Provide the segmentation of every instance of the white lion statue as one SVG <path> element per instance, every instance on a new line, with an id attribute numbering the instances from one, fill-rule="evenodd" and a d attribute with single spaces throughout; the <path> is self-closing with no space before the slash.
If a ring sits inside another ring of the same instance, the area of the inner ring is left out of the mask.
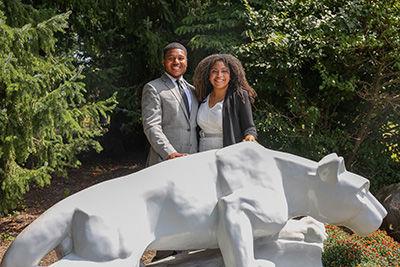
<path id="1" fill-rule="evenodd" d="M 35 267 L 47 253 L 56 248 L 64 258 L 51 266 L 60 266 L 59 262 L 70 262 L 66 266 L 140 266 L 140 257 L 146 249 L 163 250 L 183 250 L 203 248 L 220 248 L 225 266 L 230 267 L 254 267 L 275 266 L 270 260 L 254 258 L 254 239 L 277 236 L 292 217 L 309 215 L 321 222 L 346 226 L 361 235 L 366 235 L 378 228 L 387 212 L 369 191 L 369 180 L 345 170 L 343 159 L 335 154 L 331 154 L 316 162 L 290 154 L 267 149 L 256 143 L 245 142 L 221 149 L 208 151 L 164 162 L 130 175 L 100 183 L 79 192 L 61 201 L 50 208 L 18 235 L 4 256 L 0 267 Z"/>

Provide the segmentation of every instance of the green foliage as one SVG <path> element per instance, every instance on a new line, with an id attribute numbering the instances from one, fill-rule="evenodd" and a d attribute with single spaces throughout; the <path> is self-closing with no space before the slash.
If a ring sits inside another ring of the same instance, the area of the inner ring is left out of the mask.
<path id="1" fill-rule="evenodd" d="M 349 1 L 305 1 L 287 0 L 275 1 L 243 0 L 239 1 L 207 1 L 202 8 L 192 11 L 177 32 L 184 35 L 193 35 L 189 44 L 204 54 L 215 52 L 229 52 L 238 56 L 246 68 L 247 76 L 259 95 L 254 112 L 259 133 L 259 141 L 269 147 L 294 153 L 317 160 L 328 153 L 335 152 L 345 157 L 347 167 L 371 179 L 373 189 L 380 185 L 400 181 L 398 157 L 399 153 L 400 73 L 400 0 L 382 1 L 353 0 Z"/>
<path id="2" fill-rule="evenodd" d="M 77 167 L 79 162 L 76 156 L 79 152 L 92 148 L 99 152 L 102 148 L 94 138 L 105 133 L 105 127 L 108 122 L 108 115 L 115 105 L 115 96 L 103 101 L 87 101 L 86 89 L 82 81 L 84 77 L 79 69 L 75 68 L 75 59 L 70 56 L 58 56 L 56 52 L 56 33 L 63 33 L 67 27 L 67 20 L 70 13 L 59 14 L 34 25 L 28 24 L 21 27 L 11 27 L 6 24 L 3 10 L 0 9 L 0 64 L 0 132 L 0 211 L 5 213 L 16 208 L 23 196 L 29 189 L 29 185 L 33 183 L 42 186 L 49 184 L 52 173 L 65 174 L 66 167 Z M 30 8 L 15 0 L 14 4 L 19 4 L 19 10 Z M 10 4 L 6 1 L 0 1 L 0 8 L 4 8 L 4 3 Z"/>
<path id="3" fill-rule="evenodd" d="M 243 43 L 244 37 L 245 16 L 246 16 L 245 10 L 243 4 L 239 1 L 218 1 L 213 0 L 209 1 L 205 1 L 198 8 L 194 9 L 183 19 L 182 24 L 176 31 L 179 35 L 186 36 L 190 39 L 189 44 L 193 49 L 203 49 L 209 52 L 228 52 L 234 47 Z"/>
<path id="4" fill-rule="evenodd" d="M 190 65 L 212 52 L 229 52 L 238 56 L 244 64 L 249 79 L 259 95 L 254 112 L 260 136 L 260 142 L 269 147 L 294 153 L 317 160 L 328 153 L 335 152 L 344 156 L 349 169 L 370 178 L 373 190 L 384 184 L 400 181 L 399 163 L 400 49 L 400 0 L 378 1 L 357 0 L 343 1 L 249 0 L 235 1 L 115 0 L 51 0 L 34 1 L 28 0 L 1 0 L 0 5 L 0 62 L 2 66 L 0 80 L 0 129 L 2 134 L 0 153 L 2 171 L 17 173 L 18 181 L 13 191 L 20 195 L 28 189 L 28 172 L 35 171 L 35 181 L 40 184 L 48 183 L 49 173 L 75 165 L 75 153 L 89 146 L 99 147 L 92 139 L 104 131 L 99 121 L 112 104 L 108 98 L 117 93 L 120 112 L 129 115 L 122 123 L 129 125 L 123 129 L 135 129 L 141 132 L 140 121 L 140 90 L 145 82 L 159 76 L 162 71 L 160 60 L 162 47 L 167 43 L 176 40 L 190 45 L 189 58 Z M 52 130 L 38 129 L 42 124 L 53 125 Z M 65 14 L 69 14 L 69 27 L 66 32 L 67 21 Z"/>
<path id="5" fill-rule="evenodd" d="M 382 136 L 384 145 L 387 147 L 387 151 L 390 155 L 394 162 L 400 163 L 400 145 L 399 147 L 400 141 L 400 122 L 398 121 L 396 122 L 389 120 L 382 128 L 383 135 Z"/>
<path id="6" fill-rule="evenodd" d="M 400 100 L 398 94 L 400 86 L 400 22 L 399 1 L 375 2 L 359 0 L 349 1 L 300 1 L 285 0 L 246 4 L 248 16 L 247 33 L 251 40 L 237 48 L 236 52 L 245 64 L 247 72 L 262 100 L 257 103 L 256 115 L 262 142 L 268 146 L 279 148 L 318 160 L 328 152 L 334 151 L 344 156 L 349 168 L 369 177 L 375 185 L 400 181 L 398 162 L 393 161 L 398 152 L 398 137 L 389 126 L 398 129 Z M 273 104 L 273 108 L 265 104 L 265 100 Z M 284 137 L 277 138 L 277 133 Z"/>
<path id="7" fill-rule="evenodd" d="M 322 258 L 323 265 L 332 267 L 341 266 L 399 266 L 400 262 L 400 245 L 396 242 L 383 231 L 379 230 L 366 237 L 361 237 L 357 235 L 348 233 L 335 226 L 328 225 L 326 228 L 329 237 L 324 243 L 324 250 Z"/>
<path id="8" fill-rule="evenodd" d="M 14 240 L 15 238 L 16 237 L 12 236 L 12 234 L 6 232 L 2 232 L 1 234 L 0 232 L 0 241 L 5 242 L 10 242 Z"/>
<path id="9" fill-rule="evenodd" d="M 140 112 L 140 95 L 141 89 L 145 83 L 159 76 L 162 72 L 161 55 L 162 49 L 167 43 L 177 40 L 185 43 L 185 39 L 180 41 L 174 31 L 183 16 L 187 14 L 189 9 L 197 1 L 182 1 L 168 0 L 164 1 L 152 0 L 120 0 L 110 1 L 86 0 L 48 1 L 30 1 L 35 8 L 42 10 L 53 10 L 53 15 L 62 12 L 72 11 L 69 21 L 71 30 L 59 37 L 59 43 L 60 49 L 74 53 L 79 59 L 79 65 L 83 66 L 84 82 L 90 95 L 103 99 L 109 97 L 117 91 L 118 106 L 117 111 L 128 115 L 124 123 L 130 125 L 126 129 L 142 131 Z"/>

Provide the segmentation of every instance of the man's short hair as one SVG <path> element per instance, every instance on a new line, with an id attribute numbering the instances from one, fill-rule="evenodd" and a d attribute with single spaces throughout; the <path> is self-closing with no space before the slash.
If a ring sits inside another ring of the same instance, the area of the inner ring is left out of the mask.
<path id="1" fill-rule="evenodd" d="M 164 47 L 163 52 L 163 57 L 164 59 L 168 51 L 174 49 L 178 49 L 183 50 L 187 55 L 187 49 L 181 44 L 177 42 L 174 42 L 170 43 Z"/>

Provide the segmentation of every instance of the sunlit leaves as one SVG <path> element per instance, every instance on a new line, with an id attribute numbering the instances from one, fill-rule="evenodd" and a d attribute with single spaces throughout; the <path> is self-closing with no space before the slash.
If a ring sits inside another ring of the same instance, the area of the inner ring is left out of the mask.
<path id="1" fill-rule="evenodd" d="M 52 173 L 65 174 L 66 167 L 77 167 L 80 163 L 76 156 L 82 151 L 92 148 L 98 151 L 102 148 L 95 139 L 105 132 L 109 115 L 115 105 L 115 97 L 99 102 L 88 101 L 85 86 L 82 82 L 83 76 L 80 69 L 75 68 L 75 58 L 60 56 L 56 46 L 57 41 L 55 34 L 64 32 L 67 26 L 68 13 L 64 13 L 34 24 L 27 24 L 20 27 L 11 27 L 4 22 L 0 22 L 0 62 L 2 66 L 0 70 L 0 174 L 0 213 L 15 209 L 32 183 L 40 186 L 49 185 Z"/>

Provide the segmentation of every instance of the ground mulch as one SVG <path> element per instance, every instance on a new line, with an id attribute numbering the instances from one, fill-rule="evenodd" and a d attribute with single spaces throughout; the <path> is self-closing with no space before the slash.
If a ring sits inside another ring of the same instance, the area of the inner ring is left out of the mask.
<path id="1" fill-rule="evenodd" d="M 68 177 L 53 177 L 51 185 L 44 188 L 39 188 L 33 185 L 25 199 L 24 207 L 20 210 L 11 215 L 0 217 L 0 262 L 5 252 L 12 241 L 22 230 L 47 209 L 59 201 L 68 196 L 83 189 L 103 181 L 133 173 L 145 167 L 145 155 L 141 152 L 136 152 L 131 154 L 120 157 L 94 156 L 89 159 L 84 159 L 81 167 L 77 169 L 72 169 L 68 171 Z M 42 260 L 40 266 L 47 266 L 56 261 L 57 257 L 54 250 Z M 150 262 L 154 255 L 154 251 L 148 251 L 143 255 L 142 260 L 146 263 Z"/>

